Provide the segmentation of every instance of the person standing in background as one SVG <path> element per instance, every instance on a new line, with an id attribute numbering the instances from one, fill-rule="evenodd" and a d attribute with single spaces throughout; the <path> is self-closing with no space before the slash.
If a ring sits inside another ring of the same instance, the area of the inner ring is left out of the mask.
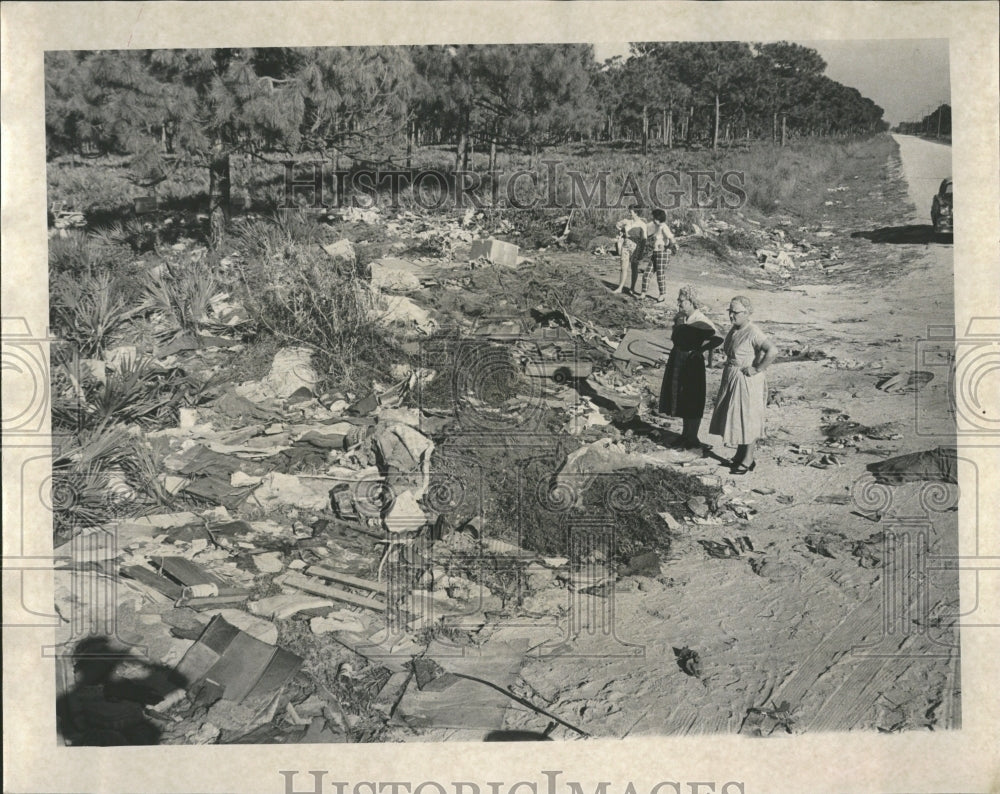
<path id="1" fill-rule="evenodd" d="M 656 277 L 659 294 L 657 300 L 661 304 L 666 302 L 666 268 L 670 252 L 677 250 L 676 239 L 668 225 L 665 211 L 658 208 L 652 211 L 653 222 L 647 232 L 647 243 L 651 250 L 651 268 Z M 647 291 L 649 271 L 643 273 L 641 298 L 648 297 Z"/>

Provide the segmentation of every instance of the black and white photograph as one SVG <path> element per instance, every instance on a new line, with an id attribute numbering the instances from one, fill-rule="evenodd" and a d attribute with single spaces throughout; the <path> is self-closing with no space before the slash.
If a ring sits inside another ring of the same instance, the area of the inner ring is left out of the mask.
<path id="1" fill-rule="evenodd" d="M 808 786 L 811 791 L 990 790 L 1000 772 L 983 724 L 998 706 L 982 675 L 995 651 L 996 535 L 990 512 L 997 418 L 996 172 L 968 167 L 996 163 L 996 43 L 978 31 L 908 21 L 893 32 L 872 23 L 810 28 L 804 4 L 717 4 L 729 25 L 669 28 L 684 4 L 523 4 L 508 33 L 476 27 L 476 4 L 345 4 L 345 33 L 292 35 L 275 4 L 181 4 L 199 12 L 266 13 L 286 35 L 184 35 L 155 35 L 155 3 L 120 4 L 128 36 L 39 37 L 33 140 L 33 200 L 18 208 L 4 189 L 4 241 L 32 229 L 32 257 L 4 276 L 4 624 L 44 684 L 32 699 L 32 753 L 73 769 L 93 752 L 113 766 L 146 757 L 164 769 L 140 785 L 114 775 L 32 789 L 23 775 L 9 790 L 142 790 L 383 791 L 487 792 L 754 791 L 798 788 L 715 758 L 711 779 L 673 743 L 673 763 L 653 764 L 658 741 L 699 741 L 761 764 L 775 750 L 811 781 L 828 741 L 866 759 Z M 952 768 L 969 747 L 968 779 L 944 781 L 888 768 L 892 750 L 926 744 Z M 650 766 L 605 774 L 545 757 L 593 747 L 609 760 L 632 753 Z M 211 784 L 170 768 L 185 746 L 227 761 Z M 442 743 L 472 745 L 503 783 L 456 768 Z M 795 11 L 795 24 L 732 24 L 732 6 Z M 543 29 L 576 7 L 605 22 L 583 36 Z M 370 763 L 385 745 L 443 761 L 445 768 Z M 362 20 L 391 17 L 395 5 L 424 26 L 372 34 Z M 988 5 L 913 4 L 982 21 Z M 104 8 L 66 5 L 63 23 L 108 18 Z M 288 11 L 328 11 L 331 32 L 340 3 L 283 4 Z M 985 77 L 983 93 L 964 76 L 971 58 Z M 610 6 L 639 16 L 615 28 Z"/>

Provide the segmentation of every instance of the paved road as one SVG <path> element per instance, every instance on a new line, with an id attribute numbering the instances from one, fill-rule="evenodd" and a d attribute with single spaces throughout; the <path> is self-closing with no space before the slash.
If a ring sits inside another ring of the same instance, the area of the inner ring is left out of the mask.
<path id="1" fill-rule="evenodd" d="M 914 223 L 930 224 L 930 213 L 932 198 L 943 179 L 952 176 L 952 148 L 948 145 L 906 135 L 892 135 L 899 145 L 902 164 L 903 176 L 909 187 L 909 199 L 916 209 L 911 219 Z"/>

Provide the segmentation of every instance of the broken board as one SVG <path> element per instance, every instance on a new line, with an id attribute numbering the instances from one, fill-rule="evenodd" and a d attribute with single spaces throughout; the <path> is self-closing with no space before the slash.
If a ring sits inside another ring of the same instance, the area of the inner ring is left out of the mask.
<path id="1" fill-rule="evenodd" d="M 379 612 L 385 611 L 385 602 L 374 598 L 363 597 L 338 588 L 326 585 L 316 579 L 293 572 L 289 572 L 282 578 L 281 583 L 308 593 L 328 598 L 355 606 Z"/>

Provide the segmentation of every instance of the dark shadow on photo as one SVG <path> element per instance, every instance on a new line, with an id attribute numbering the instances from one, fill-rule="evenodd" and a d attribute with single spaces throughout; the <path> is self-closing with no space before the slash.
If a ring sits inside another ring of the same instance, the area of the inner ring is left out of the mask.
<path id="1" fill-rule="evenodd" d="M 884 227 L 869 231 L 858 231 L 851 234 L 852 239 L 867 239 L 872 242 L 884 244 L 929 244 L 933 243 L 946 244 L 952 244 L 954 235 L 950 232 L 937 232 L 932 225 L 925 224 L 894 227 Z"/>

